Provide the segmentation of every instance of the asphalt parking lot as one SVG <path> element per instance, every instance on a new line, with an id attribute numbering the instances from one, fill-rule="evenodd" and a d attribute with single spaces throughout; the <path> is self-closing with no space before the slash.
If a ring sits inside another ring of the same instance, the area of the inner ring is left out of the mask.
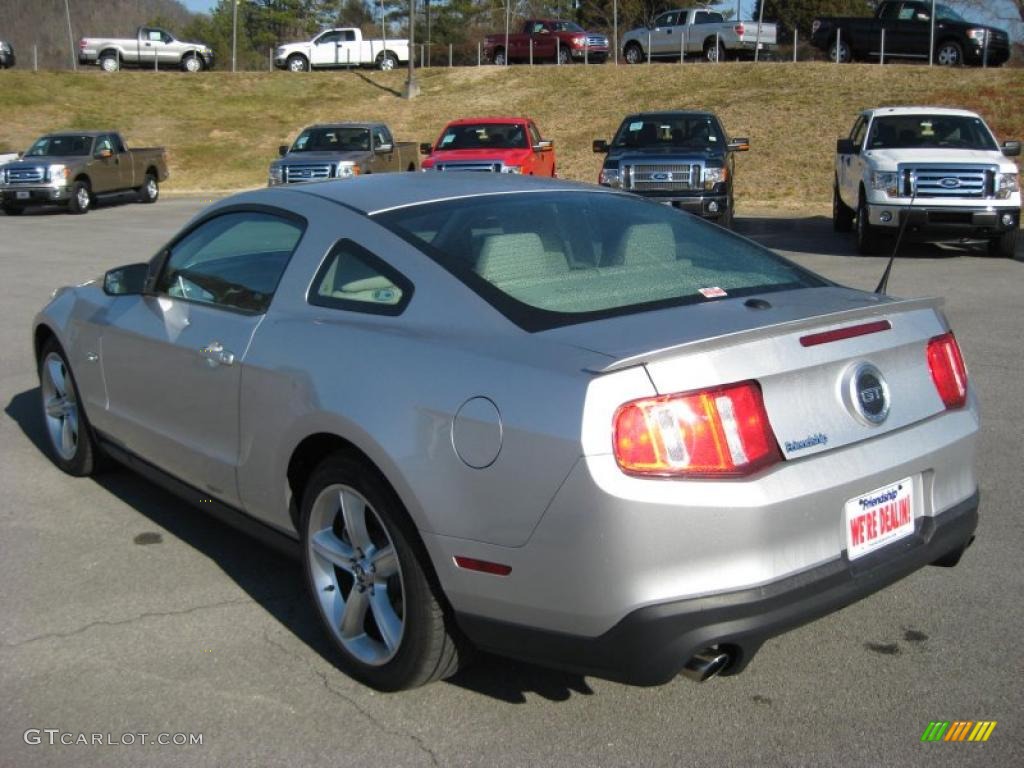
<path id="1" fill-rule="evenodd" d="M 0 499 L 0 766 L 247 765 L 537 766 L 718 765 L 1024 765 L 1024 587 L 1022 513 L 1024 437 L 1019 412 L 1024 361 L 1024 251 L 1014 260 L 994 260 L 965 249 L 913 248 L 895 264 L 889 293 L 906 296 L 942 294 L 984 408 L 978 462 L 983 497 L 978 539 L 957 569 L 929 568 L 837 614 L 768 642 L 745 674 L 697 685 L 682 679 L 657 689 L 634 688 L 487 657 L 452 680 L 403 694 L 377 694 L 340 674 L 303 592 L 299 567 L 124 470 L 81 481 L 60 473 L 45 456 L 30 332 L 31 319 L 56 286 L 93 278 L 109 267 L 148 259 L 204 202 L 197 199 L 165 199 L 152 206 L 107 204 L 80 218 L 59 212 L 0 219 Z M 827 218 L 740 218 L 738 229 L 836 281 L 872 290 L 886 259 L 854 257 L 851 238 L 835 236 Z M 77 734 L 202 734 L 202 745 L 57 745 L 25 743 L 29 728 Z M 920 743 L 922 732 L 932 720 L 998 721 L 988 743 Z"/>

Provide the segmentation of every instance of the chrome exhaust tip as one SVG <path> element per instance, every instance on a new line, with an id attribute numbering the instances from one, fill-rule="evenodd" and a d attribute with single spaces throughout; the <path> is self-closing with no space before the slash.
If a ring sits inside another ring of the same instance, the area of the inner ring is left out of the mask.
<path id="1" fill-rule="evenodd" d="M 692 656 L 684 666 L 680 674 L 696 682 L 701 683 L 721 672 L 730 662 L 729 654 L 710 647 Z"/>

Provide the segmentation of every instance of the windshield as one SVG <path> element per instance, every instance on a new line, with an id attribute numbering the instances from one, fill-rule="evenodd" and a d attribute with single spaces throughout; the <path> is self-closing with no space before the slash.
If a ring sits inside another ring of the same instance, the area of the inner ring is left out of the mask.
<path id="1" fill-rule="evenodd" d="M 415 245 L 522 328 L 534 331 L 605 317 L 702 302 L 721 296 L 735 296 L 825 285 L 825 281 L 756 244 L 709 223 L 666 206 L 622 194 L 572 191 L 488 195 L 403 208 L 376 215 L 379 221 Z"/>
<path id="2" fill-rule="evenodd" d="M 577 23 L 569 21 L 557 21 L 551 23 L 551 27 L 554 31 L 563 32 L 572 32 L 583 33 L 585 30 Z"/>
<path id="3" fill-rule="evenodd" d="M 526 148 L 530 147 L 523 124 L 497 123 L 478 123 L 476 124 L 453 125 L 446 128 L 437 145 L 437 150 L 478 149 L 503 149 Z"/>
<path id="4" fill-rule="evenodd" d="M 951 149 L 995 150 L 997 146 L 983 121 L 978 117 L 951 115 L 925 115 L 880 116 L 873 121 L 867 145 L 868 149 L 944 148 Z"/>
<path id="5" fill-rule="evenodd" d="M 726 142 L 716 119 L 710 115 L 644 115 L 626 118 L 619 129 L 611 146 L 619 148 L 646 148 L 669 147 L 704 148 L 717 146 L 724 147 Z"/>
<path id="6" fill-rule="evenodd" d="M 291 148 L 291 152 L 319 151 L 368 151 L 370 147 L 370 132 L 368 128 L 328 126 L 305 129 L 295 141 Z"/>
<path id="7" fill-rule="evenodd" d="M 57 136 L 45 136 L 37 140 L 26 153 L 26 157 L 41 156 L 85 156 L 89 154 L 92 146 L 93 138 L 87 135 L 59 135 Z"/>
<path id="8" fill-rule="evenodd" d="M 936 20 L 945 20 L 966 23 L 965 19 L 954 10 L 948 6 L 943 4 L 936 4 Z"/>

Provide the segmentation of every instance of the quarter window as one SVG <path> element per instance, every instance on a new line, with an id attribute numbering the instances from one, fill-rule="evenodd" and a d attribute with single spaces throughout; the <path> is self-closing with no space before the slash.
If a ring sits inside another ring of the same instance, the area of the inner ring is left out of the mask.
<path id="1" fill-rule="evenodd" d="M 380 259 L 353 241 L 345 239 L 336 243 L 315 276 L 308 298 L 309 303 L 314 305 L 374 314 L 398 315 L 404 310 L 412 296 L 413 287 L 410 281 Z"/>
<path id="2" fill-rule="evenodd" d="M 261 313 L 266 311 L 286 266 L 304 231 L 304 226 L 297 220 L 261 211 L 239 211 L 224 214 L 202 223 L 174 245 L 157 282 L 157 292 L 169 296 L 248 312 Z"/>

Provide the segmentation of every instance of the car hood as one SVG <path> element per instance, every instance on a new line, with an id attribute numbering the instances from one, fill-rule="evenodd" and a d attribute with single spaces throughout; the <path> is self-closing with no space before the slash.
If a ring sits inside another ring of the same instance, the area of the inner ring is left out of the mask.
<path id="1" fill-rule="evenodd" d="M 88 156 L 34 156 L 30 158 L 24 158 L 5 164 L 5 168 L 10 170 L 23 168 L 28 169 L 55 164 L 64 164 L 68 165 L 83 162 L 87 160 Z"/>
<path id="2" fill-rule="evenodd" d="M 683 160 L 691 160 L 724 159 L 725 151 L 716 147 L 702 148 L 668 147 L 654 147 L 652 148 L 614 148 L 609 151 L 608 159 L 617 161 L 626 160 L 648 160 L 652 158 L 667 158 Z"/>
<path id="3" fill-rule="evenodd" d="M 291 153 L 282 158 L 277 161 L 281 164 L 301 164 L 320 161 L 322 162 L 333 161 L 356 160 L 364 158 L 370 152 L 367 150 L 353 150 L 349 151 L 315 151 Z"/>
<path id="4" fill-rule="evenodd" d="M 532 151 L 528 149 L 520 148 L 501 149 L 497 148 L 481 148 L 477 149 L 436 150 L 430 155 L 430 159 L 445 162 L 464 160 L 469 161 L 479 161 L 492 158 L 503 160 L 516 160 L 525 159 Z"/>
<path id="5" fill-rule="evenodd" d="M 1005 166 L 1011 164 L 1003 154 L 996 150 L 981 150 L 921 148 L 904 149 L 868 150 L 865 155 L 875 166 L 895 169 L 899 163 L 940 165 L 950 163 L 977 164 L 987 164 Z"/>
<path id="6" fill-rule="evenodd" d="M 543 332 L 545 337 L 609 356 L 619 362 L 611 367 L 619 367 L 625 362 L 636 364 L 654 359 L 679 346 L 714 339 L 725 345 L 728 337 L 774 326 L 840 313 L 873 314 L 884 312 L 884 306 L 895 301 L 888 297 L 837 286 L 829 286 L 767 293 L 759 297 L 768 303 L 769 308 L 750 308 L 749 297 L 712 300 L 699 304 L 634 314 L 567 326 Z"/>

